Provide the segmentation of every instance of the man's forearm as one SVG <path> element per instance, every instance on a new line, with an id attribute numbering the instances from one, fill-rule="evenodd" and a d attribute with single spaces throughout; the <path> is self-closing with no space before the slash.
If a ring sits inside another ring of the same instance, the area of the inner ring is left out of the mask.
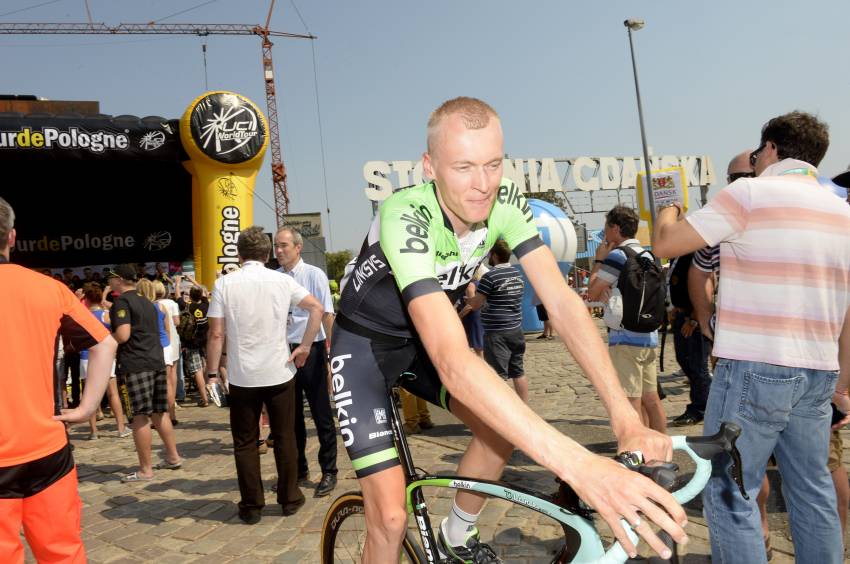
<path id="1" fill-rule="evenodd" d="M 113 337 L 109 336 L 89 350 L 89 357 L 86 381 L 81 400 L 81 408 L 93 414 L 104 394 L 111 376 L 117 345 Z"/>
<path id="2" fill-rule="evenodd" d="M 211 330 L 208 336 L 207 345 L 207 373 L 218 373 L 220 365 L 221 356 L 223 349 L 224 337 L 221 333 L 216 333 Z"/>
<path id="3" fill-rule="evenodd" d="M 322 321 L 323 312 L 321 307 L 317 308 L 309 308 L 309 315 L 307 325 L 302 339 L 301 344 L 310 347 L 318 334 Z"/>
<path id="4" fill-rule="evenodd" d="M 711 314 L 711 301 L 713 294 L 713 283 L 711 273 L 697 268 L 692 265 L 689 270 L 688 277 L 688 289 L 689 297 L 693 307 L 693 317 L 698 320 L 703 328 L 707 327 Z"/>
<path id="5" fill-rule="evenodd" d="M 321 324 L 324 330 L 327 341 L 330 342 L 332 335 L 332 330 L 335 318 L 335 314 L 328 312 L 324 312 L 321 319 Z"/>

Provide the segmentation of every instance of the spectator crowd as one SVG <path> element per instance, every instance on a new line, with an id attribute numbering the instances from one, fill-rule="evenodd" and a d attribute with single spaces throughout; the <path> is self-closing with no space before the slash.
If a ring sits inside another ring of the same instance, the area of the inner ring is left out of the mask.
<path id="1" fill-rule="evenodd" d="M 809 113 L 793 112 L 772 119 L 762 128 L 759 147 L 736 156 L 728 165 L 727 185 L 704 207 L 684 217 L 681 202 L 658 208 L 651 243 L 636 239 L 640 219 L 635 210 L 618 204 L 605 215 L 604 237 L 587 278 L 586 301 L 603 303 L 610 358 L 631 406 L 649 429 L 701 425 L 712 435 L 723 421 L 734 421 L 744 429 L 738 444 L 743 457 L 745 501 L 720 460 L 703 496 L 714 558 L 720 562 L 766 562 L 772 557 L 765 501 L 769 493 L 767 467 L 778 467 L 799 562 L 841 563 L 850 491 L 838 429 L 850 421 L 850 320 L 850 207 L 847 202 L 848 173 L 828 180 L 816 170 L 829 144 L 827 126 Z M 258 456 L 272 450 L 278 474 L 274 490 L 285 516 L 295 514 L 306 501 L 300 487 L 311 483 L 311 462 L 320 470 L 313 494 L 327 497 L 337 486 L 337 433 L 330 395 L 329 354 L 338 284 L 301 258 L 304 239 L 292 227 L 279 229 L 272 240 L 257 226 L 242 230 L 237 245 L 242 268 L 217 280 L 211 292 L 189 276 L 168 273 L 166 267 L 122 264 L 110 268 L 32 272 L 9 263 L 14 240 L 14 211 L 0 198 L 0 306 L 7 312 L 0 328 L 1 353 L 20 359 L 20 366 L 2 378 L 5 400 L 0 400 L 0 435 L 11 424 L 27 428 L 20 439 L 0 442 L 0 556 L 22 525 L 37 558 L 84 562 L 72 453 L 62 423 L 87 422 L 91 440 L 105 440 L 97 422 L 114 417 L 117 441 L 133 436 L 139 468 L 121 478 L 126 483 L 151 481 L 157 472 L 181 469 L 179 414 L 189 399 L 199 407 L 228 407 L 239 491 L 238 517 L 248 525 L 260 522 L 265 499 Z M 500 240 L 456 307 L 467 331 L 468 343 L 528 403 L 529 376 L 524 369 L 525 336 L 522 329 L 523 275 L 510 263 L 511 249 Z M 659 330 L 670 326 L 677 362 L 690 387 L 686 410 L 668 420 L 658 379 Z M 412 434 L 434 427 L 426 401 L 403 391 L 404 430 Z M 49 529 L 29 508 L 46 504 L 67 516 L 66 525 Z M 315 426 L 319 445 L 317 461 L 307 460 L 306 403 Z M 630 283 L 638 269 L 649 291 L 636 305 Z M 544 340 L 555 337 L 545 309 L 535 295 Z M 154 429 L 165 446 L 157 461 L 150 446 Z M 37 323 L 25 318 L 32 310 L 45 317 Z M 274 256 L 278 269 L 265 266 Z"/>

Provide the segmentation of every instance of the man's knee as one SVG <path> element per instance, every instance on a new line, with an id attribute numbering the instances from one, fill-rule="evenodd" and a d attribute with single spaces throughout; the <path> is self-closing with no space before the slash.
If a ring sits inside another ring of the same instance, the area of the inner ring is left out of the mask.
<path id="1" fill-rule="evenodd" d="M 385 540 L 397 540 L 402 538 L 407 527 L 408 516 L 404 507 L 392 505 L 388 507 L 376 508 L 376 512 L 367 512 L 367 518 L 369 522 L 369 533 L 376 533 Z"/>

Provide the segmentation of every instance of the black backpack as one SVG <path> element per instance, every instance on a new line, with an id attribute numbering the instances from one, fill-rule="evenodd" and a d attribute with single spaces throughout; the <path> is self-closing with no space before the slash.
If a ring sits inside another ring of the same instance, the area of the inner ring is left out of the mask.
<path id="1" fill-rule="evenodd" d="M 688 313 L 693 309 L 688 290 L 688 274 L 694 253 L 689 253 L 678 258 L 674 267 L 670 275 L 670 301 L 674 307 L 681 309 Z"/>
<path id="2" fill-rule="evenodd" d="M 666 283 L 660 267 L 656 262 L 654 256 L 647 250 L 637 251 L 629 246 L 621 246 L 627 259 L 620 274 L 617 286 L 622 296 L 623 311 L 622 328 L 635 332 L 648 333 L 659 329 L 663 323 L 666 312 L 665 304 L 666 292 Z"/>
<path id="3" fill-rule="evenodd" d="M 192 312 L 187 308 L 181 311 L 179 321 L 177 328 L 177 332 L 182 343 L 186 345 L 191 345 L 194 343 L 197 332 L 197 324 L 196 319 Z"/>

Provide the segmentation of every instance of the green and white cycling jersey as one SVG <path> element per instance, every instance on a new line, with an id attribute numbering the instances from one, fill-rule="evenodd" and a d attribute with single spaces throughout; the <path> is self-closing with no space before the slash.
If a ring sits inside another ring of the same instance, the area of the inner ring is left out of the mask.
<path id="1" fill-rule="evenodd" d="M 414 331 L 405 307 L 412 299 L 428 293 L 445 291 L 453 303 L 461 296 L 476 270 L 497 240 L 502 237 L 518 258 L 542 245 L 530 208 L 521 192 L 511 180 L 503 178 L 488 219 L 472 228 L 465 236 L 458 238 L 438 202 L 435 183 L 431 182 L 399 190 L 384 201 L 372 224 L 355 263 L 345 276 L 340 305 L 340 313 L 351 320 L 379 333 L 410 338 Z"/>

